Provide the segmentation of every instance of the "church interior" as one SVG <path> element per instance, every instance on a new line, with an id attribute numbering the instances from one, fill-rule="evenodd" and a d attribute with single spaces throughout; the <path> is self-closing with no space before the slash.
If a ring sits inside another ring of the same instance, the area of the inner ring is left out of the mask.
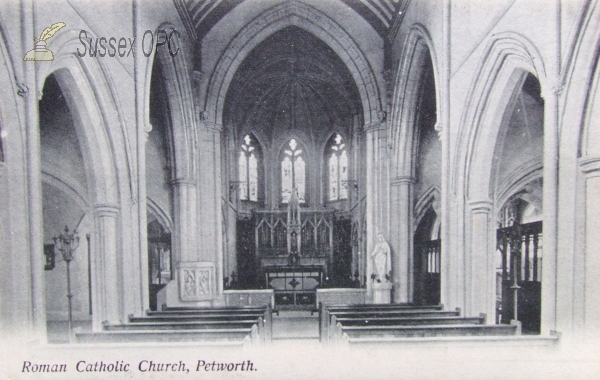
<path id="1" fill-rule="evenodd" d="M 555 346 L 571 342 L 597 341 L 600 331 L 600 234 L 600 123 L 600 2 L 596 0 L 498 0 L 484 3 L 468 0 L 171 0 L 153 1 L 20 0 L 0 3 L 0 235 L 3 262 L 0 266 L 0 334 L 4 339 L 41 344 L 93 342 L 194 341 L 259 345 L 276 338 L 275 332 L 307 325 L 317 344 L 377 346 L 379 340 L 399 347 L 408 339 L 424 341 L 446 336 L 449 345 L 464 343 L 464 334 L 487 345 L 502 344 Z M 33 62 L 22 60 L 45 28 L 60 21 L 66 25 L 46 41 L 54 60 Z M 143 336 L 138 331 L 153 321 L 170 326 Z M 172 324 L 185 319 L 193 331 Z M 381 318 L 381 327 L 366 326 Z"/>

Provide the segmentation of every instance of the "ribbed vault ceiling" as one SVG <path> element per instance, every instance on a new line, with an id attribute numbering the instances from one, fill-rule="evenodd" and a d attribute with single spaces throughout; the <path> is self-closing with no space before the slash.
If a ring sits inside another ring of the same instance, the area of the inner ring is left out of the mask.
<path id="1" fill-rule="evenodd" d="M 361 115 L 361 104 L 357 87 L 348 69 L 331 48 L 313 35 L 297 27 L 288 27 L 267 38 L 248 55 L 235 74 L 227 94 L 225 105 L 225 122 L 239 134 L 257 130 L 271 142 L 277 134 L 295 131 L 311 138 L 313 143 L 325 138 L 334 130 L 346 132 L 352 127 L 354 115 Z"/>

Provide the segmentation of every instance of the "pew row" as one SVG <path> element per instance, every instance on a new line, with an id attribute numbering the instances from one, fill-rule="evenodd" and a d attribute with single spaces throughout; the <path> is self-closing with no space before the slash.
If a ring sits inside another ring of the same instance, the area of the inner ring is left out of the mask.
<path id="1" fill-rule="evenodd" d="M 111 324 L 105 323 L 101 332 L 77 332 L 75 336 L 78 343 L 124 343 L 147 342 L 187 342 L 210 343 L 219 342 L 243 345 L 262 345 L 271 341 L 272 333 L 272 310 L 270 305 L 262 307 L 191 308 L 187 308 L 180 310 L 147 311 L 145 316 L 129 316 L 129 323 L 121 324 Z"/>
<path id="2" fill-rule="evenodd" d="M 319 320 L 320 340 L 326 344 L 342 344 L 373 343 L 379 341 L 394 342 L 405 342 L 411 339 L 443 338 L 484 337 L 504 337 L 517 336 L 521 334 L 520 323 L 516 322 L 510 325 L 486 325 L 486 314 L 481 314 L 477 317 L 462 317 L 458 308 L 453 311 L 443 311 L 441 305 L 434 307 L 427 307 L 404 304 L 399 305 L 387 304 L 385 305 L 328 306 L 319 305 L 320 316 Z"/>

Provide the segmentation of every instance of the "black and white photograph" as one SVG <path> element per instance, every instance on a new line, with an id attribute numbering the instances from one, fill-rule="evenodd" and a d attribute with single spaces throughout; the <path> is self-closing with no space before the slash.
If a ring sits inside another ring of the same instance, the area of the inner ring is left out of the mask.
<path id="1" fill-rule="evenodd" d="M 0 0 L 0 379 L 214 379 L 583 380 L 600 378 L 600 0 Z"/>

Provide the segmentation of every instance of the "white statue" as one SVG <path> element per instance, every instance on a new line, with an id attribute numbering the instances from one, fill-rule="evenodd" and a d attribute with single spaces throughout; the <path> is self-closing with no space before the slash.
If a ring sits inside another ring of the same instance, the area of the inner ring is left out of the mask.
<path id="1" fill-rule="evenodd" d="M 383 235 L 379 234 L 378 237 L 378 241 L 373 252 L 371 256 L 373 260 L 375 271 L 378 279 L 383 282 L 386 281 L 386 275 L 390 274 L 391 270 L 391 250 L 389 245 L 384 239 Z"/>

